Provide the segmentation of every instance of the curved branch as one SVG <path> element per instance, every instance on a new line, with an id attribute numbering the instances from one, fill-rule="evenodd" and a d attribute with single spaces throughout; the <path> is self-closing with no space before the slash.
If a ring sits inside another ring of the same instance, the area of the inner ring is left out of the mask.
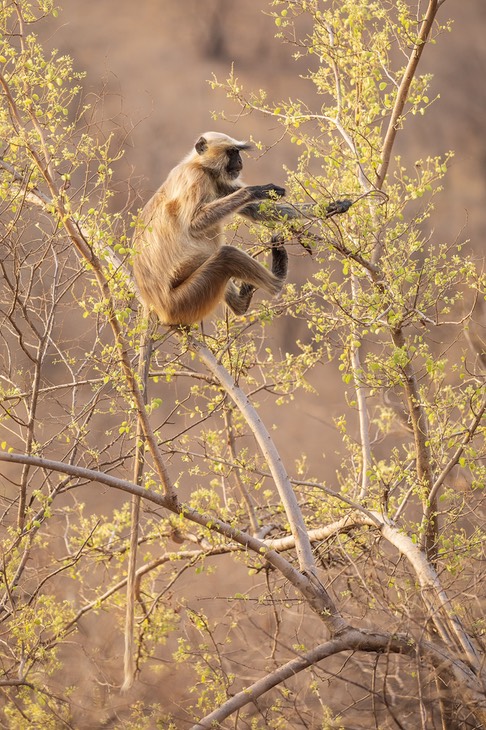
<path id="1" fill-rule="evenodd" d="M 130 481 L 119 478 L 99 471 L 54 460 L 35 456 L 10 452 L 0 451 L 0 461 L 21 464 L 28 464 L 35 467 L 64 474 L 72 477 L 106 485 L 106 486 L 117 489 L 142 498 L 146 497 L 150 501 L 162 507 L 170 509 L 170 500 L 165 494 L 159 493 L 153 491 L 139 486 Z"/>
<path id="2" fill-rule="evenodd" d="M 326 624 L 332 633 L 344 632 L 349 626 L 339 613 L 333 601 L 318 578 L 313 574 L 307 575 L 293 567 L 287 560 L 276 551 L 269 548 L 264 541 L 247 534 L 211 515 L 201 513 L 189 506 L 173 500 L 170 495 L 163 494 L 141 487 L 126 480 L 121 479 L 93 470 L 39 457 L 0 451 L 0 461 L 31 465 L 52 471 L 59 472 L 84 480 L 103 484 L 149 501 L 206 528 L 214 531 L 259 555 L 278 570 L 306 600 L 310 606 Z"/>
<path id="3" fill-rule="evenodd" d="M 191 345 L 205 364 L 237 406 L 251 430 L 266 460 L 283 504 L 295 542 L 300 568 L 308 574 L 312 574 L 316 572 L 315 562 L 303 517 L 287 473 L 273 441 L 270 435 L 255 409 L 245 394 L 236 384 L 227 371 L 216 359 L 212 352 L 199 341 L 192 337 L 188 337 Z"/>
<path id="4" fill-rule="evenodd" d="M 219 727 L 221 722 L 247 704 L 256 702 L 257 699 L 274 687 L 320 661 L 343 651 L 358 650 L 369 652 L 380 652 L 389 651 L 411 655 L 415 655 L 415 649 L 407 637 L 394 637 L 386 633 L 375 633 L 360 631 L 353 629 L 337 637 L 288 662 L 235 695 L 210 714 L 198 721 L 190 730 L 209 730 L 214 727 Z"/>
<path id="5" fill-rule="evenodd" d="M 388 652 L 404 655 L 413 658 L 419 652 L 424 655 L 436 669 L 445 670 L 448 677 L 461 685 L 465 699 L 478 719 L 485 719 L 486 709 L 483 692 L 478 688 L 478 684 L 468 668 L 453 658 L 445 648 L 426 642 L 415 643 L 411 637 L 404 635 L 394 635 L 383 632 L 361 631 L 353 628 L 338 637 L 334 638 L 294 659 L 254 683 L 232 697 L 211 713 L 192 726 L 191 730 L 209 730 L 214 727 L 220 727 L 224 720 L 247 704 L 254 703 L 263 695 L 274 687 L 289 679 L 309 667 L 329 657 L 344 651 L 364 651 L 378 654 Z"/>
<path id="6" fill-rule="evenodd" d="M 422 590 L 422 597 L 438 634 L 446 645 L 452 645 L 456 639 L 459 646 L 472 666 L 479 672 L 481 664 L 476 650 L 474 646 L 452 606 L 450 600 L 442 587 L 438 574 L 424 552 L 417 546 L 409 536 L 401 532 L 395 527 L 386 523 L 378 513 L 363 514 L 362 512 L 354 512 L 326 526 L 309 532 L 309 539 L 313 542 L 324 540 L 337 533 L 348 532 L 357 526 L 368 526 L 381 532 L 382 536 L 402 554 L 412 567 Z M 271 540 L 265 540 L 266 544 L 274 550 L 282 551 L 293 548 L 293 536 Z"/>
<path id="7" fill-rule="evenodd" d="M 478 672 L 481 667 L 481 661 L 471 640 L 454 610 L 446 593 L 442 587 L 438 574 L 426 555 L 412 540 L 409 536 L 400 532 L 395 528 L 383 522 L 381 529 L 381 534 L 404 555 L 413 567 L 421 586 L 423 599 L 430 612 L 430 616 L 439 634 L 445 643 L 449 645 L 454 641 L 454 637 L 470 663 Z"/>

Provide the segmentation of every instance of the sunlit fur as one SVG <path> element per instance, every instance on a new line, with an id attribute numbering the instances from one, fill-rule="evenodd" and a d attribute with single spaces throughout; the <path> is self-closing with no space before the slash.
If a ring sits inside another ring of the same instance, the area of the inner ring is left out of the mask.
<path id="1" fill-rule="evenodd" d="M 228 170 L 228 161 L 235 150 L 249 149 L 248 143 L 236 140 L 224 134 L 209 131 L 199 138 L 193 150 L 171 171 L 163 184 L 143 209 L 135 236 L 134 272 L 143 301 L 156 312 L 162 323 L 187 325 L 202 320 L 223 298 L 236 314 L 243 314 L 250 302 L 253 288 L 260 287 L 273 296 L 281 290 L 287 269 L 287 256 L 282 246 L 274 255 L 274 275 L 251 257 L 239 249 L 224 244 L 223 228 L 225 220 L 237 211 L 254 219 L 259 219 L 257 202 L 271 197 L 273 193 L 283 195 L 285 191 L 277 186 L 245 186 L 240 177 L 241 166 L 238 161 L 239 169 Z M 233 282 L 233 278 L 245 283 L 239 290 Z"/>

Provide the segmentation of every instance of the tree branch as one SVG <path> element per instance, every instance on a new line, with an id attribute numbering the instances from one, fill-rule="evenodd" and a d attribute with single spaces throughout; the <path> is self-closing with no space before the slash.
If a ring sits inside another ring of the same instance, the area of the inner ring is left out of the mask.
<path id="1" fill-rule="evenodd" d="M 483 692 L 477 690 L 477 682 L 468 668 L 454 660 L 445 647 L 439 647 L 428 642 L 415 643 L 411 637 L 404 635 L 394 635 L 383 632 L 362 631 L 351 629 L 341 635 L 326 642 L 287 663 L 254 683 L 232 697 L 211 713 L 198 721 L 190 730 L 209 730 L 220 725 L 224 720 L 247 704 L 254 703 L 263 695 L 279 684 L 293 677 L 302 671 L 333 655 L 346 651 L 360 651 L 380 654 L 389 652 L 414 658 L 419 650 L 437 669 L 445 670 L 449 676 L 463 687 L 465 701 L 469 703 L 477 717 L 484 719 L 486 715 L 486 709 Z"/>
<path id="2" fill-rule="evenodd" d="M 283 504 L 296 544 L 296 549 L 301 570 L 310 575 L 316 572 L 315 563 L 302 514 L 283 463 L 270 435 L 248 398 L 233 380 L 227 371 L 216 359 L 212 352 L 199 341 L 190 335 L 189 340 L 193 348 L 227 393 L 236 404 L 251 430 L 266 460 Z"/>
<path id="3" fill-rule="evenodd" d="M 467 657 L 471 665 L 478 671 L 480 670 L 480 660 L 476 650 L 462 624 L 441 584 L 438 574 L 425 555 L 409 536 L 401 532 L 395 527 L 386 523 L 378 513 L 363 514 L 363 512 L 354 512 L 328 525 L 309 532 L 309 538 L 312 542 L 325 540 L 337 533 L 348 532 L 354 528 L 366 525 L 374 529 L 378 529 L 384 538 L 404 556 L 410 564 L 422 588 L 422 597 L 439 635 L 446 645 L 451 646 L 454 642 L 455 635 L 461 649 Z M 293 537 L 289 536 L 282 538 L 264 541 L 274 550 L 287 550 L 292 548 Z"/>
<path id="4" fill-rule="evenodd" d="M 346 630 L 349 626 L 338 611 L 333 601 L 315 574 L 305 574 L 296 569 L 276 551 L 269 548 L 264 541 L 249 535 L 213 516 L 201 513 L 189 506 L 173 500 L 171 496 L 143 488 L 131 482 L 89 469 L 39 457 L 0 451 L 0 461 L 30 465 L 65 474 L 90 482 L 100 483 L 138 497 L 145 499 L 208 529 L 212 530 L 252 551 L 272 565 L 302 594 L 310 606 L 327 625 L 333 634 Z"/>
<path id="5" fill-rule="evenodd" d="M 338 637 L 326 642 L 290 661 L 246 688 L 232 697 L 211 713 L 192 726 L 191 730 L 209 730 L 220 725 L 228 717 L 249 703 L 255 703 L 260 697 L 279 684 L 291 678 L 302 671 L 333 655 L 346 651 L 384 652 L 389 651 L 411 655 L 415 655 L 415 649 L 408 637 L 401 638 L 385 633 L 376 633 L 360 631 L 352 629 Z"/>
<path id="6" fill-rule="evenodd" d="M 390 163 L 391 155 L 403 110 L 409 94 L 410 87 L 416 72 L 417 67 L 429 36 L 431 29 L 441 3 L 436 0 L 429 0 L 428 8 L 424 17 L 420 31 L 411 53 L 399 87 L 389 122 L 381 152 L 381 164 L 376 174 L 375 186 L 378 190 L 382 188 Z"/>

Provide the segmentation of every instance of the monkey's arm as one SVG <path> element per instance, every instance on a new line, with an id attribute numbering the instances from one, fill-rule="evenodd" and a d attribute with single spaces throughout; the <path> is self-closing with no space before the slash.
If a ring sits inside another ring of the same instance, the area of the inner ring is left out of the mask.
<path id="1" fill-rule="evenodd" d="M 267 199 L 274 195 L 281 197 L 285 194 L 285 190 L 282 188 L 273 184 L 258 186 L 249 186 L 243 187 L 235 191 L 224 197 L 203 205 L 196 210 L 191 222 L 191 232 L 198 233 L 219 223 L 228 216 L 238 211 L 243 207 L 255 201 L 259 201 Z"/>
<path id="2" fill-rule="evenodd" d="M 314 204 L 300 203 L 294 205 L 277 203 L 274 202 L 262 204 L 258 202 L 253 202 L 238 211 L 239 214 L 252 220 L 258 222 L 274 222 L 285 219 L 289 220 L 316 217 L 316 207 Z M 334 201 L 326 207 L 325 218 L 338 214 L 346 212 L 352 204 L 352 200 L 347 199 Z"/>
<path id="3" fill-rule="evenodd" d="M 311 217 L 315 206 L 307 204 L 293 205 L 274 203 L 274 202 L 262 204 L 259 202 L 254 202 L 247 205 L 238 211 L 239 214 L 256 222 L 273 222 L 280 221 L 284 219 L 293 219 Z"/>

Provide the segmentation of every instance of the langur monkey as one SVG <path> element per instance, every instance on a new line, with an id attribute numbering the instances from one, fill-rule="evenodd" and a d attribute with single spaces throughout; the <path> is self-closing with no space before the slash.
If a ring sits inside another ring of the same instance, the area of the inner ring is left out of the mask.
<path id="1" fill-rule="evenodd" d="M 223 298 L 232 311 L 241 316 L 248 310 L 255 287 L 260 287 L 273 296 L 279 293 L 286 278 L 288 258 L 280 237 L 273 238 L 271 272 L 243 251 L 224 244 L 223 229 L 225 219 L 237 212 L 253 220 L 277 220 L 280 214 L 295 217 L 294 209 L 273 203 L 265 214 L 260 210 L 261 202 L 284 196 L 285 190 L 277 185 L 245 186 L 240 178 L 242 167 L 241 151 L 252 147 L 247 142 L 235 140 L 224 134 L 209 132 L 200 137 L 186 158 L 170 172 L 166 180 L 142 211 L 134 239 L 134 273 L 145 307 L 154 310 L 163 324 L 187 326 L 199 321 L 212 311 Z M 139 497 L 133 497 L 129 563 L 127 583 L 127 614 L 125 632 L 125 680 L 121 691 L 127 691 L 133 683 L 135 672 L 133 649 L 135 566 L 137 546 Z M 145 345 L 148 349 L 141 358 L 141 376 L 149 360 L 149 341 L 146 337 Z M 240 281 L 239 287 L 234 283 L 233 278 Z"/>
<path id="2" fill-rule="evenodd" d="M 169 174 L 166 180 L 143 209 L 134 238 L 134 273 L 144 304 L 155 311 L 162 323 L 168 325 L 189 325 L 199 321 L 211 312 L 222 299 L 236 315 L 242 315 L 247 311 L 255 288 L 260 287 L 273 297 L 280 292 L 287 274 L 288 257 L 280 238 L 272 239 L 272 268 L 271 272 L 246 253 L 223 242 L 223 224 L 232 214 L 237 213 L 254 221 L 277 220 L 281 216 L 298 217 L 295 208 L 275 203 L 262 206 L 261 202 L 285 196 L 285 188 L 272 184 L 245 186 L 240 177 L 243 165 L 240 152 L 252 148 L 248 142 L 236 140 L 222 133 L 207 132 L 198 139 L 192 151 Z M 240 281 L 238 288 L 232 279 Z"/>

